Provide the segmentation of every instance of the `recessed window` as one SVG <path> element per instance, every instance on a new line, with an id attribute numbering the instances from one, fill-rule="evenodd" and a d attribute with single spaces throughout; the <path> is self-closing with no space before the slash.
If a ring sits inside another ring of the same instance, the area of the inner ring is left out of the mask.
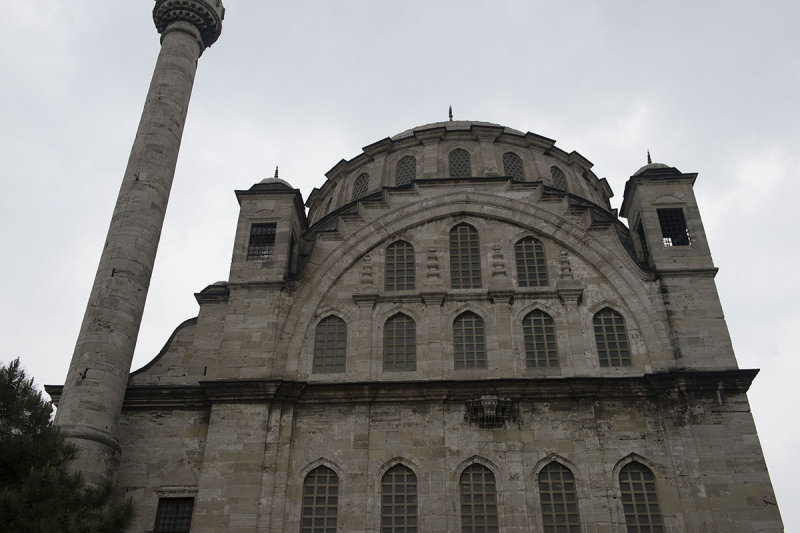
<path id="1" fill-rule="evenodd" d="M 683 209 L 679 208 L 670 208 L 668 209 L 658 209 L 657 212 L 662 233 L 663 243 L 664 247 L 681 246 L 688 246 L 691 244 L 689 232 L 687 227 Z"/>
<path id="2" fill-rule="evenodd" d="M 405 185 L 412 182 L 416 176 L 416 159 L 412 156 L 405 156 L 398 161 L 396 167 L 396 185 L 399 186 Z"/>
<path id="3" fill-rule="evenodd" d="M 524 181 L 524 170 L 522 160 L 518 155 L 512 152 L 506 152 L 503 156 L 504 175 L 512 177 L 516 181 Z"/>
<path id="4" fill-rule="evenodd" d="M 593 321 L 594 331 L 598 352 L 600 366 L 606 367 L 611 366 L 628 366 L 632 365 L 624 319 L 621 314 L 609 308 L 606 308 L 595 314 Z"/>
<path id="5" fill-rule="evenodd" d="M 526 367 L 531 368 L 559 367 L 558 360 L 554 322 L 549 315 L 539 310 L 535 310 L 525 316 L 523 320 L 523 326 L 526 360 Z"/>
<path id="6" fill-rule="evenodd" d="M 369 184 L 369 175 L 366 173 L 361 173 L 356 179 L 354 183 L 352 197 L 353 201 L 357 200 L 365 196 L 368 190 Z"/>
<path id="7" fill-rule="evenodd" d="M 384 371 L 416 370 L 416 331 L 414 319 L 404 314 L 398 313 L 388 319 L 384 325 L 383 348 Z"/>
<path id="8" fill-rule="evenodd" d="M 466 150 L 458 148 L 449 153 L 449 175 L 451 178 L 456 177 L 469 177 L 472 175 L 471 170 L 470 155 Z"/>
<path id="9" fill-rule="evenodd" d="M 469 224 L 461 223 L 452 228 L 450 232 L 450 256 L 451 284 L 452 288 L 479 288 L 481 284 L 481 275 L 479 241 L 477 230 Z"/>
<path id="10" fill-rule="evenodd" d="M 320 321 L 316 328 L 313 365 L 312 372 L 317 373 L 333 373 L 345 371 L 346 340 L 346 325 L 343 320 L 335 316 L 329 316 Z"/>
<path id="11" fill-rule="evenodd" d="M 641 220 L 636 227 L 636 232 L 639 240 L 641 251 L 641 256 L 642 262 L 647 263 L 649 260 L 649 251 L 642 223 L 641 224 Z"/>
<path id="12" fill-rule="evenodd" d="M 402 465 L 396 465 L 387 471 L 382 478 L 381 523 L 381 533 L 417 533 L 417 480 L 415 474 L 408 468 Z"/>
<path id="13" fill-rule="evenodd" d="M 454 369 L 485 368 L 487 363 L 486 355 L 484 326 L 483 321 L 476 313 L 466 312 L 456 318 L 453 325 Z"/>
<path id="14" fill-rule="evenodd" d="M 521 287 L 534 287 L 547 286 L 548 281 L 544 247 L 540 241 L 531 237 L 526 237 L 517 242 L 515 246 L 515 257 L 516 261 L 518 285 Z"/>
<path id="15" fill-rule="evenodd" d="M 551 169 L 552 186 L 557 189 L 564 191 L 568 191 L 566 176 L 560 168 L 556 166 L 552 166 Z"/>
<path id="16" fill-rule="evenodd" d="M 543 533 L 581 533 L 576 490 L 574 476 L 568 468 L 555 461 L 550 463 L 541 470 L 538 477 L 539 492 L 542 516 Z"/>
<path id="17" fill-rule="evenodd" d="M 469 466 L 462 473 L 460 477 L 460 493 L 462 533 L 490 533 L 499 531 L 499 525 L 496 486 L 494 474 L 486 467 L 477 463 Z"/>
<path id="18" fill-rule="evenodd" d="M 255 223 L 251 224 L 247 256 L 247 260 L 262 260 L 269 259 L 273 255 L 276 235 L 276 223 Z"/>
<path id="19" fill-rule="evenodd" d="M 407 242 L 403 241 L 398 241 L 387 247 L 385 259 L 385 290 L 390 291 L 407 290 L 411 290 L 415 288 L 415 256 L 413 246 Z"/>
<path id="20" fill-rule="evenodd" d="M 155 533 L 189 533 L 194 500 L 193 498 L 160 498 L 158 504 L 155 527 L 154 529 Z"/>
<path id="21" fill-rule="evenodd" d="M 338 495 L 338 477 L 333 470 L 324 466 L 318 466 L 307 475 L 303 485 L 303 492 L 301 526 L 301 533 L 335 533 L 337 529 Z"/>
<path id="22" fill-rule="evenodd" d="M 631 462 L 622 468 L 619 475 L 620 488 L 627 529 L 628 533 L 661 533 L 665 531 L 660 511 L 656 489 L 655 477 L 650 469 L 638 462 Z"/>

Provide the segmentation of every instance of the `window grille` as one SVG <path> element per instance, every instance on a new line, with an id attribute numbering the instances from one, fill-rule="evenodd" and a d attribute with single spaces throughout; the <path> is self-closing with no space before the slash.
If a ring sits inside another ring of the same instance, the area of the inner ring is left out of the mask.
<path id="1" fill-rule="evenodd" d="M 526 237 L 517 242 L 515 246 L 515 251 L 518 285 L 521 287 L 532 287 L 547 286 L 548 282 L 547 271 L 544 247 L 540 241 L 531 237 Z"/>
<path id="2" fill-rule="evenodd" d="M 363 173 L 357 177 L 354 183 L 352 197 L 353 201 L 357 200 L 365 196 L 368 190 L 369 184 L 369 176 L 367 173 Z"/>
<path id="3" fill-rule="evenodd" d="M 346 338 L 346 325 L 343 320 L 335 316 L 329 316 L 322 320 L 316 327 L 313 366 L 312 370 L 314 373 L 333 372 L 345 372 Z"/>
<path id="4" fill-rule="evenodd" d="M 414 319 L 404 314 L 398 313 L 387 320 L 384 325 L 383 346 L 384 371 L 405 370 L 416 370 L 416 331 Z"/>
<path id="5" fill-rule="evenodd" d="M 543 533 L 581 533 L 576 490 L 574 476 L 568 468 L 555 461 L 550 463 L 541 470 L 538 477 L 539 492 L 542 516 Z"/>
<path id="6" fill-rule="evenodd" d="M 318 466 L 307 475 L 303 485 L 303 496 L 301 526 L 301 533 L 335 533 L 337 529 L 338 489 L 338 478 L 334 471 L 324 466 Z"/>
<path id="7" fill-rule="evenodd" d="M 600 366 L 628 366 L 632 365 L 624 319 L 621 314 L 609 308 L 605 308 L 597 313 L 593 318 L 594 331 L 598 352 Z"/>
<path id="8" fill-rule="evenodd" d="M 396 185 L 399 186 L 405 185 L 412 182 L 416 176 L 416 159 L 412 156 L 405 156 L 398 161 L 396 167 Z"/>
<path id="9" fill-rule="evenodd" d="M 408 468 L 402 465 L 395 465 L 384 474 L 382 481 L 381 526 L 381 533 L 417 533 L 417 480 L 415 474 Z"/>
<path id="10" fill-rule="evenodd" d="M 690 237 L 686 223 L 684 213 L 682 208 L 670 208 L 668 209 L 658 209 L 657 211 L 663 239 L 663 244 L 666 247 L 679 246 L 688 246 L 691 244 Z"/>
<path id="11" fill-rule="evenodd" d="M 397 241 L 386 248 L 385 271 L 385 290 L 389 291 L 402 290 L 411 290 L 415 288 L 415 258 L 414 249 L 412 245 L 404 241 Z"/>
<path id="12" fill-rule="evenodd" d="M 547 314 L 539 310 L 535 310 L 524 317 L 523 327 L 527 368 L 546 367 L 559 367 L 555 331 L 553 319 Z"/>
<path id="13" fill-rule="evenodd" d="M 276 223 L 255 223 L 251 224 L 247 256 L 247 260 L 264 260 L 269 258 L 273 255 L 276 235 Z"/>
<path id="14" fill-rule="evenodd" d="M 512 177 L 516 181 L 525 181 L 522 159 L 516 154 L 512 152 L 506 152 L 503 156 L 504 175 Z"/>
<path id="15" fill-rule="evenodd" d="M 453 326 L 454 350 L 454 369 L 477 368 L 485 368 L 487 364 L 485 345 L 485 337 L 483 320 L 477 315 L 471 312 L 467 312 L 458 316 L 454 322 Z"/>
<path id="16" fill-rule="evenodd" d="M 450 256 L 451 282 L 452 288 L 479 288 L 481 284 L 481 275 L 479 241 L 478 233 L 476 229 L 468 224 L 462 223 L 452 228 L 450 232 Z"/>
<path id="17" fill-rule="evenodd" d="M 462 473 L 460 479 L 460 493 L 462 533 L 491 533 L 499 531 L 498 511 L 495 479 L 493 473 L 486 467 L 477 463 L 469 466 Z"/>
<path id="18" fill-rule="evenodd" d="M 564 191 L 568 191 L 568 189 L 566 177 L 562 170 L 556 166 L 552 166 L 551 169 L 552 184 L 554 188 Z"/>
<path id="19" fill-rule="evenodd" d="M 158 504 L 155 527 L 154 529 L 155 533 L 189 533 L 194 500 L 193 498 L 160 498 Z"/>
<path id="20" fill-rule="evenodd" d="M 458 148 L 449 153 L 449 175 L 451 178 L 456 177 L 469 177 L 472 175 L 471 170 L 470 155 L 466 150 Z"/>
<path id="21" fill-rule="evenodd" d="M 628 533 L 661 533 L 665 532 L 659 506 L 654 475 L 650 469 L 638 462 L 631 462 L 622 468 L 619 475 L 620 488 L 627 529 Z"/>

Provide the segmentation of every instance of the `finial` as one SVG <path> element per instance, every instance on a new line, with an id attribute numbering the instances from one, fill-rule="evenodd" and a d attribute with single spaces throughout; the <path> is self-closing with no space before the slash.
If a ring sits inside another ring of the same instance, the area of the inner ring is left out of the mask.
<path id="1" fill-rule="evenodd" d="M 276 180 L 279 176 L 278 166 L 276 163 L 276 170 L 275 168 L 274 178 L 276 178 Z"/>
<path id="2" fill-rule="evenodd" d="M 452 106 L 449 106 L 449 120 L 452 121 L 453 121 L 453 113 Z"/>
<path id="3" fill-rule="evenodd" d="M 647 150 L 647 164 L 652 164 L 652 161 L 651 156 L 649 150 Z"/>

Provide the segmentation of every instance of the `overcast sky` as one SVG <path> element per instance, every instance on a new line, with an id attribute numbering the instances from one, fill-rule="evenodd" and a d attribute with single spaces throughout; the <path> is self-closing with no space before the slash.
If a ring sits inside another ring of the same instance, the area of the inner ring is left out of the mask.
<path id="1" fill-rule="evenodd" d="M 227 277 L 238 208 L 233 192 L 272 175 L 277 162 L 282 176 L 307 195 L 336 162 L 356 156 L 362 147 L 416 125 L 445 120 L 451 104 L 456 119 L 489 121 L 552 138 L 567 152 L 576 150 L 593 162 L 597 177 L 606 177 L 617 194 L 611 203 L 619 208 L 625 180 L 645 162 L 647 148 L 656 160 L 699 175 L 695 190 L 718 273 L 716 278 L 740 367 L 762 369 L 748 394 L 787 530 L 800 530 L 800 514 L 793 492 L 800 477 L 797 381 L 800 376 L 800 315 L 797 267 L 800 263 L 794 200 L 800 197 L 798 178 L 800 67 L 800 4 L 795 1 L 686 2 L 596 1 L 306 1 L 280 2 L 224 0 L 228 10 L 221 39 L 201 57 L 165 225 L 133 366 L 146 365 L 180 322 L 198 313 L 193 293 Z M 152 1 L 65 0 L 0 0 L 0 167 L 5 191 L 0 197 L 0 243 L 4 306 L 0 310 L 0 361 L 18 357 L 38 384 L 62 384 L 70 359 L 158 51 L 159 40 L 151 19 Z"/>

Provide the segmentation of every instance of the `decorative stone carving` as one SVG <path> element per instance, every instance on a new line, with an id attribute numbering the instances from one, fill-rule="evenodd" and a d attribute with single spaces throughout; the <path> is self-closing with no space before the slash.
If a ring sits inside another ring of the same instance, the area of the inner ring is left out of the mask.
<path id="1" fill-rule="evenodd" d="M 198 29 L 204 46 L 208 48 L 218 39 L 221 34 L 225 10 L 220 0 L 157 0 L 153 12 L 153 19 L 159 33 L 163 34 L 166 29 L 173 23 L 181 21 L 189 23 Z"/>
<path id="2" fill-rule="evenodd" d="M 569 259 L 568 252 L 565 250 L 561 250 L 559 258 L 559 275 L 560 279 L 574 279 L 574 275 Z"/>
<path id="3" fill-rule="evenodd" d="M 467 413 L 465 418 L 471 423 L 477 423 L 480 428 L 502 428 L 506 420 L 515 420 L 513 401 L 509 398 L 500 398 L 495 395 L 483 395 L 478 399 L 466 400 Z"/>
<path id="4" fill-rule="evenodd" d="M 426 264 L 426 278 L 431 281 L 440 279 L 439 260 L 437 250 L 434 248 L 429 248 L 427 253 Z"/>
<path id="5" fill-rule="evenodd" d="M 492 277 L 506 277 L 507 275 L 505 261 L 501 246 L 497 244 L 493 246 L 491 263 L 492 265 Z"/>
<path id="6" fill-rule="evenodd" d="M 369 255 L 365 255 L 362 260 L 361 276 L 360 280 L 362 287 L 370 287 L 374 285 L 373 280 L 373 275 L 372 271 L 371 258 Z"/>

